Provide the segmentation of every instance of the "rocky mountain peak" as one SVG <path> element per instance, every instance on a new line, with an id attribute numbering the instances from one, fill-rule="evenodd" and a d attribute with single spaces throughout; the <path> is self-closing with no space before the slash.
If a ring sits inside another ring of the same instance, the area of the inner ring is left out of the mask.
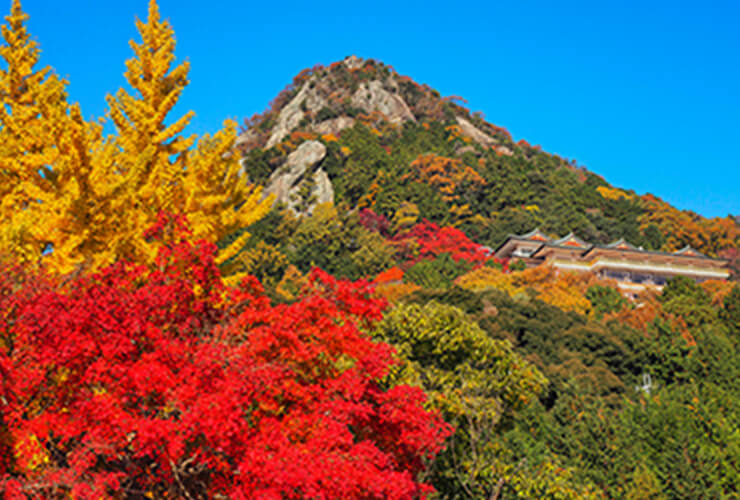
<path id="1" fill-rule="evenodd" d="M 480 114 L 472 113 L 461 104 L 462 99 L 454 97 L 444 98 L 431 87 L 414 82 L 411 78 L 398 74 L 392 67 L 372 59 L 365 59 L 353 55 L 327 66 L 318 65 L 300 72 L 286 88 L 272 101 L 268 110 L 248 120 L 238 142 L 244 158 L 242 165 L 251 178 L 266 185 L 265 194 L 275 194 L 276 203 L 282 203 L 296 214 L 310 214 L 316 202 L 335 201 L 331 175 L 320 167 L 327 152 L 320 141 L 335 140 L 343 132 L 359 123 L 380 136 L 396 135 L 407 127 L 442 127 L 453 135 L 466 138 L 456 151 L 458 156 L 470 152 L 480 156 L 485 149 L 501 155 L 511 155 L 516 147 L 507 131 L 485 122 Z M 249 152 L 263 151 L 271 158 L 265 174 L 259 180 L 247 166 Z"/>
<path id="2" fill-rule="evenodd" d="M 343 62 L 350 70 L 354 69 L 358 69 L 362 67 L 365 63 L 364 59 L 358 57 L 354 55 L 350 55 L 345 58 Z"/>
<path id="3" fill-rule="evenodd" d="M 429 86 L 416 83 L 411 78 L 398 74 L 392 67 L 371 59 L 364 59 L 352 55 L 328 66 L 318 65 L 300 72 L 272 103 L 267 111 L 249 120 L 239 140 L 242 149 L 260 148 L 267 149 L 275 147 L 296 131 L 312 132 L 320 134 L 336 134 L 354 125 L 357 120 L 400 126 L 407 122 L 432 121 L 458 123 L 465 135 L 486 148 L 503 147 L 502 151 L 510 150 L 511 137 L 505 130 L 487 123 L 480 115 L 474 114 L 459 103 L 459 97 L 444 98 Z"/>

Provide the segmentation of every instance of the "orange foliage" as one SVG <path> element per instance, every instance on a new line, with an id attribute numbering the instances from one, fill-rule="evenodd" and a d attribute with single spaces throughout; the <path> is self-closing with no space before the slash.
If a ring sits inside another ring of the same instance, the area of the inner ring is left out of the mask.
<path id="1" fill-rule="evenodd" d="M 398 128 L 398 126 L 388 121 L 388 117 L 383 113 L 377 110 L 375 110 L 368 114 L 362 113 L 358 114 L 357 119 L 358 121 L 371 129 L 371 132 L 378 136 L 382 136 Z"/>
<path id="2" fill-rule="evenodd" d="M 371 208 L 375 205 L 378 194 L 383 190 L 381 185 L 387 183 L 387 176 L 383 170 L 379 170 L 375 178 L 369 187 L 367 192 L 358 200 L 357 208 Z"/>
<path id="3" fill-rule="evenodd" d="M 280 152 L 281 156 L 285 156 L 289 154 L 297 148 L 296 144 L 290 140 L 285 140 L 276 145 L 275 149 Z"/>
<path id="4" fill-rule="evenodd" d="M 625 308 L 619 311 L 611 313 L 605 315 L 605 322 L 614 319 L 635 329 L 646 332 L 649 325 L 657 318 L 661 316 L 662 310 L 661 304 L 657 299 L 657 294 L 653 292 L 645 292 L 640 297 L 633 309 Z"/>
<path id="5" fill-rule="evenodd" d="M 483 266 L 466 273 L 455 280 L 455 284 L 463 288 L 476 291 L 481 291 L 490 288 L 500 289 L 512 295 L 513 286 L 511 282 L 511 275 L 505 273 L 492 267 Z"/>
<path id="6" fill-rule="evenodd" d="M 379 284 L 384 283 L 401 282 L 404 276 L 404 272 L 398 267 L 396 266 L 382 272 L 377 275 L 373 282 Z"/>
<path id="7" fill-rule="evenodd" d="M 374 295 L 385 299 L 390 303 L 395 304 L 422 288 L 420 286 L 413 283 L 379 283 L 374 290 Z"/>
<path id="8" fill-rule="evenodd" d="M 676 251 L 688 245 L 708 255 L 713 256 L 723 249 L 740 246 L 740 228 L 731 217 L 708 219 L 689 211 L 681 211 L 671 206 L 655 196 L 649 194 L 641 197 L 647 212 L 639 218 L 641 230 L 645 230 L 650 224 L 655 224 L 666 239 L 663 250 L 668 251 Z"/>
<path id="9" fill-rule="evenodd" d="M 412 178 L 415 182 L 432 185 L 438 190 L 446 202 L 450 202 L 459 198 L 458 190 L 463 187 L 467 189 L 480 187 L 486 184 L 485 180 L 472 168 L 466 165 L 459 159 L 454 159 L 432 154 L 423 154 L 411 163 L 412 173 L 405 175 L 402 179 Z"/>
<path id="10" fill-rule="evenodd" d="M 559 271 L 550 266 L 539 266 L 519 272 L 505 273 L 499 270 L 485 266 L 476 269 L 458 278 L 454 283 L 463 288 L 480 291 L 491 287 L 501 290 L 513 297 L 520 295 L 532 296 L 565 311 L 573 311 L 581 314 L 593 316 L 591 304 L 585 297 L 586 292 L 592 285 L 610 286 L 616 288 L 616 282 L 599 278 L 590 273 L 565 272 Z M 604 315 L 604 321 L 616 320 L 640 331 L 647 333 L 649 325 L 657 319 L 664 321 L 681 334 L 689 345 L 694 345 L 695 341 L 683 319 L 664 311 L 655 291 L 646 290 L 641 295 L 633 306 L 625 306 L 619 311 Z M 702 284 L 716 304 L 733 288 L 731 283 L 716 281 L 709 281 Z"/>
<path id="11" fill-rule="evenodd" d="M 450 95 L 452 96 L 447 96 L 442 98 L 442 101 L 449 102 L 461 102 L 468 105 L 468 101 L 464 98 L 460 96 L 454 95 Z"/>
<path id="12" fill-rule="evenodd" d="M 511 135 L 508 130 L 504 129 L 506 128 L 501 127 L 488 123 L 488 127 L 496 133 L 493 135 L 500 135 L 510 140 L 511 140 Z"/>
<path id="13" fill-rule="evenodd" d="M 317 135 L 313 133 L 302 131 L 296 131 L 291 133 L 290 137 L 291 141 L 297 142 L 307 140 L 313 140 L 317 138 Z"/>
<path id="14" fill-rule="evenodd" d="M 716 307 L 723 307 L 725 297 L 731 292 L 735 285 L 733 282 L 722 280 L 709 280 L 699 284 L 707 293 L 711 299 L 712 305 Z"/>
<path id="15" fill-rule="evenodd" d="M 634 307 L 624 307 L 619 311 L 604 315 L 604 321 L 616 320 L 637 330 L 647 334 L 649 330 L 649 326 L 657 319 L 664 321 L 674 330 L 680 332 L 682 336 L 689 346 L 695 345 L 696 341 L 689 331 L 686 322 L 681 318 L 668 313 L 663 309 L 662 304 L 658 299 L 659 295 L 656 291 L 646 290 L 637 298 Z"/>
<path id="16" fill-rule="evenodd" d="M 614 282 L 600 279 L 590 273 L 560 272 L 550 266 L 539 266 L 519 272 L 506 273 L 493 268 L 484 266 L 474 270 L 458 278 L 455 282 L 460 287 L 473 290 L 482 290 L 488 288 L 495 288 L 504 291 L 511 296 L 523 294 L 532 295 L 544 302 L 566 311 L 573 311 L 583 314 L 589 314 L 591 310 L 591 303 L 584 297 L 588 287 L 598 284 L 606 286 L 615 286 Z"/>
<path id="17" fill-rule="evenodd" d="M 466 143 L 469 143 L 473 140 L 468 136 L 464 135 L 462 130 L 459 125 L 452 125 L 445 127 L 445 130 L 449 132 L 448 141 L 453 141 L 459 139 Z"/>
<path id="18" fill-rule="evenodd" d="M 307 275 L 303 275 L 294 265 L 290 265 L 286 270 L 281 280 L 276 287 L 276 293 L 285 300 L 292 300 L 296 299 L 301 291 L 309 282 L 309 278 Z"/>

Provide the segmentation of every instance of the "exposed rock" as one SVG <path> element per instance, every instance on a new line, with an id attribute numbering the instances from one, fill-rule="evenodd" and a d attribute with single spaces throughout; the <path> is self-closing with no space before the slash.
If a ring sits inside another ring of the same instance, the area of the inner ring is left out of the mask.
<path id="1" fill-rule="evenodd" d="M 455 150 L 455 154 L 459 156 L 461 156 L 466 153 L 470 152 L 479 155 L 478 151 L 474 147 L 470 145 L 466 145 Z"/>
<path id="2" fill-rule="evenodd" d="M 497 140 L 484 133 L 467 120 L 458 116 L 456 119 L 464 135 L 469 137 L 478 143 L 485 147 L 490 147 L 498 153 L 502 155 L 510 156 L 513 155 L 513 151 L 509 148 L 503 145 L 499 145 Z"/>
<path id="3" fill-rule="evenodd" d="M 289 191 L 303 176 L 308 168 L 320 162 L 326 156 L 326 147 L 320 142 L 311 140 L 303 143 L 294 151 L 288 156 L 286 162 L 271 175 L 266 189 L 265 190 L 266 194 L 275 194 L 278 201 L 287 201 L 287 195 Z"/>
<path id="4" fill-rule="evenodd" d="M 361 68 L 365 64 L 364 60 L 354 55 L 352 55 L 347 57 L 343 60 L 344 64 L 350 69 L 354 69 Z"/>
<path id="5" fill-rule="evenodd" d="M 271 194 L 275 195 L 274 203 L 282 203 L 297 214 L 298 197 L 302 183 L 306 181 L 306 174 L 310 168 L 322 161 L 326 155 L 326 147 L 318 141 L 306 141 L 288 156 L 286 162 L 272 174 L 264 191 L 265 196 Z M 310 214 L 315 203 L 334 202 L 334 193 L 332 184 L 327 174 L 321 167 L 312 174 L 313 183 L 311 195 L 314 200 L 309 210 Z"/>
<path id="6" fill-rule="evenodd" d="M 400 123 L 404 121 L 416 121 L 413 114 L 405 102 L 400 96 L 391 93 L 384 89 L 382 82 L 378 80 L 374 80 L 370 82 L 363 82 L 352 97 L 351 102 L 354 107 L 362 108 L 367 112 L 379 111 L 385 115 L 391 123 Z"/>
<path id="7" fill-rule="evenodd" d="M 237 147 L 243 144 L 251 141 L 255 139 L 256 135 L 253 130 L 250 129 L 240 134 L 236 137 L 234 145 Z"/>
<path id="8" fill-rule="evenodd" d="M 463 133 L 464 134 L 485 147 L 493 146 L 497 144 L 497 141 L 480 130 L 467 120 L 458 116 L 456 119 Z"/>
<path id="9" fill-rule="evenodd" d="M 391 75 L 387 77 L 383 83 L 384 84 L 384 88 L 390 92 L 397 94 L 399 94 L 400 90 L 398 83 L 395 77 Z"/>
<path id="10" fill-rule="evenodd" d="M 305 116 L 304 110 L 308 110 L 316 113 L 328 103 L 320 94 L 315 86 L 315 81 L 312 79 L 305 83 L 296 96 L 281 110 L 271 135 L 266 144 L 265 149 L 275 146 L 279 143 L 294 130 Z"/>
<path id="11" fill-rule="evenodd" d="M 507 156 L 511 156 L 513 155 L 513 151 L 509 148 L 505 146 L 494 146 L 493 149 L 498 153 Z"/>
<path id="12" fill-rule="evenodd" d="M 352 127 L 354 124 L 355 120 L 348 116 L 340 116 L 340 117 L 329 119 L 321 122 L 313 126 L 312 128 L 314 132 L 322 134 L 337 134 L 343 130 Z"/>
<path id="13" fill-rule="evenodd" d="M 313 174 L 314 186 L 312 192 L 312 198 L 314 199 L 314 203 L 309 209 L 309 213 L 312 213 L 313 209 L 316 204 L 328 203 L 329 202 L 334 203 L 334 192 L 332 184 L 327 173 L 321 167 Z"/>

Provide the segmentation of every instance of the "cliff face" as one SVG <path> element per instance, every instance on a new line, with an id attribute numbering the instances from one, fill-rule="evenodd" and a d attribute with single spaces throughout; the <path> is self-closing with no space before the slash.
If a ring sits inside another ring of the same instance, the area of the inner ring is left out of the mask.
<path id="1" fill-rule="evenodd" d="M 673 250 L 689 245 L 711 255 L 740 245 L 740 229 L 736 217 L 709 219 L 673 208 L 658 198 L 610 186 L 604 179 L 569 160 L 543 151 L 523 140 L 515 142 L 507 131 L 465 108 L 461 97 L 443 97 L 431 87 L 417 83 L 383 63 L 352 56 L 334 64 L 304 70 L 276 97 L 267 111 L 248 120 L 239 140 L 244 172 L 295 214 L 310 214 L 317 203 L 332 202 L 349 210 L 369 209 L 392 220 L 410 211 L 420 219 L 457 226 L 483 244 L 494 246 L 508 233 L 524 233 L 536 227 L 557 236 L 573 231 L 585 240 L 606 243 L 623 237 L 638 247 Z"/>

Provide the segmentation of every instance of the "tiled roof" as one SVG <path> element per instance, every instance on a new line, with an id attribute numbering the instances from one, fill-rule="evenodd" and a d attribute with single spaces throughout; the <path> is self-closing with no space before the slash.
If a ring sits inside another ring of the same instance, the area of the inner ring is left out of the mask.
<path id="1" fill-rule="evenodd" d="M 605 248 L 618 249 L 638 250 L 638 248 L 628 242 L 624 238 L 620 238 L 620 239 L 613 242 L 605 246 Z"/>
<path id="2" fill-rule="evenodd" d="M 675 252 L 672 253 L 675 255 L 680 255 L 696 257 L 705 257 L 705 255 L 699 252 L 688 245 L 683 248 Z"/>
<path id="3" fill-rule="evenodd" d="M 592 246 L 579 238 L 575 236 L 571 231 L 569 234 L 562 238 L 551 243 L 554 245 L 569 247 L 577 247 L 584 248 Z"/>
<path id="4" fill-rule="evenodd" d="M 589 254 L 596 251 L 601 250 L 623 251 L 649 255 L 662 256 L 672 256 L 686 258 L 697 258 L 720 262 L 727 262 L 725 259 L 709 257 L 688 246 L 682 249 L 672 253 L 652 250 L 647 250 L 640 247 L 636 247 L 628 242 L 623 237 L 607 245 L 593 245 L 586 242 L 575 236 L 572 232 L 560 239 L 553 240 L 546 235 L 538 228 L 530 232 L 522 235 L 515 235 L 511 234 L 496 248 L 495 252 L 497 252 L 512 240 L 541 242 L 540 246 L 533 252 L 532 257 L 536 257 L 547 248 L 566 248 L 582 250 L 581 256 L 585 257 Z"/>
<path id="5" fill-rule="evenodd" d="M 551 238 L 546 235 L 538 228 L 537 228 L 532 231 L 528 233 L 521 235 L 512 235 L 516 238 L 520 239 L 524 239 L 538 241 L 550 242 Z"/>

